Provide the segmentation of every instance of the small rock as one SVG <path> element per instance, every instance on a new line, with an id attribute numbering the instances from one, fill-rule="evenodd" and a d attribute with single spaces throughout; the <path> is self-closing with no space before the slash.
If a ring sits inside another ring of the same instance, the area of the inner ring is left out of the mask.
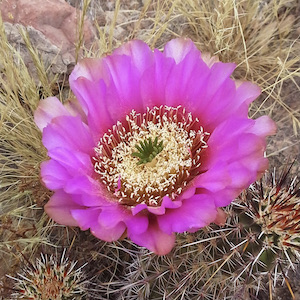
<path id="1" fill-rule="evenodd" d="M 5 23 L 5 30 L 9 41 L 14 47 L 20 51 L 25 63 L 35 78 L 36 72 L 31 57 L 19 32 L 18 26 L 22 26 L 28 32 L 30 40 L 34 48 L 37 49 L 41 56 L 46 68 L 50 66 L 53 74 L 69 73 L 75 63 L 75 45 L 78 38 L 78 33 L 79 11 L 67 3 L 63 0 L 44 0 L 41 4 L 41 0 L 2 0 L 0 3 L 0 10 L 2 18 Z M 84 28 L 84 42 L 85 46 L 91 45 L 95 37 L 95 30 L 90 20 L 85 19 Z"/>
<path id="2" fill-rule="evenodd" d="M 78 28 L 78 22 L 79 12 L 73 7 L 63 0 L 44 0 L 41 5 L 41 0 L 3 0 L 0 4 L 0 10 L 2 13 L 3 22 L 8 22 L 14 24 L 18 23 L 24 25 L 25 27 L 30 26 L 41 32 L 56 46 L 60 48 L 62 52 L 73 50 L 78 36 L 77 30 Z M 84 40 L 86 44 L 91 43 L 95 35 L 94 29 L 90 21 L 86 19 L 84 27 Z"/>

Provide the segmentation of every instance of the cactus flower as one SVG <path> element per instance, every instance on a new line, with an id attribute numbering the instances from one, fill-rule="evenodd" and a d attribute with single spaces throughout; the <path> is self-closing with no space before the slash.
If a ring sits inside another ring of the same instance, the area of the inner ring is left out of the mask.
<path id="1" fill-rule="evenodd" d="M 218 62 L 215 58 L 208 58 L 202 55 L 191 40 L 180 38 L 167 43 L 162 52 L 156 49 L 152 50 L 144 42 L 136 40 L 126 43 L 111 54 L 99 59 L 84 59 L 76 65 L 69 79 L 71 88 L 77 99 L 63 104 L 54 96 L 41 101 L 35 113 L 35 121 L 42 132 L 42 141 L 48 152 L 49 159 L 41 164 L 41 179 L 44 185 L 55 193 L 44 207 L 47 214 L 58 223 L 69 226 L 78 226 L 83 230 L 89 229 L 94 236 L 106 241 L 115 241 L 126 235 L 135 243 L 161 255 L 169 253 L 175 244 L 175 233 L 194 232 L 220 218 L 219 208 L 227 205 L 260 176 L 268 168 L 268 161 L 264 156 L 267 135 L 275 134 L 276 126 L 267 115 L 254 120 L 248 118 L 248 106 L 260 93 L 260 88 L 251 82 L 236 83 L 230 76 L 235 68 L 235 64 Z"/>

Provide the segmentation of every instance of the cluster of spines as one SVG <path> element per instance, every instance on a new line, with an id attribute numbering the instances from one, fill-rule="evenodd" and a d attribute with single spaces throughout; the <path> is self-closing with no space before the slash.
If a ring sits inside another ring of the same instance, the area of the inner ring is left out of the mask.
<path id="1" fill-rule="evenodd" d="M 24 257 L 26 261 L 26 265 L 22 272 L 18 273 L 18 277 L 7 276 L 15 281 L 14 292 L 12 296 L 18 299 L 47 300 L 57 300 L 80 299 L 85 293 L 86 281 L 82 268 L 86 265 L 84 265 L 77 269 L 75 267 L 77 263 L 76 261 L 69 261 L 65 254 L 65 249 L 59 261 L 56 256 L 51 255 L 51 256 L 41 253 L 41 258 L 32 263 Z"/>

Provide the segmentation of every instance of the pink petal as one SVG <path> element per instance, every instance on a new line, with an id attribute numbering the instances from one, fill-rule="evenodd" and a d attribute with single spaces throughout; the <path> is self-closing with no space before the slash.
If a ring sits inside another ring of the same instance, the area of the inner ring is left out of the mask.
<path id="1" fill-rule="evenodd" d="M 101 209 L 107 206 L 111 206 L 111 203 L 103 196 L 98 195 L 93 195 L 86 193 L 84 193 L 73 198 L 73 201 L 81 206 L 85 207 L 96 208 L 101 208 Z"/>
<path id="2" fill-rule="evenodd" d="M 200 58 L 200 51 L 190 51 L 184 58 L 180 63 L 174 66 L 166 83 L 165 89 L 166 105 L 176 107 L 180 105 L 184 106 L 188 111 L 193 112 L 195 108 L 202 102 L 205 101 L 205 92 L 208 88 L 206 85 L 210 70 Z"/>
<path id="3" fill-rule="evenodd" d="M 63 225 L 70 226 L 78 226 L 76 219 L 74 219 L 71 213 L 71 210 L 75 209 L 79 209 L 80 207 L 79 205 L 73 202 L 72 197 L 61 190 L 57 190 L 44 207 L 45 211 L 49 216 L 51 218 L 58 223 Z"/>
<path id="4" fill-rule="evenodd" d="M 164 105 L 166 101 L 165 89 L 169 76 L 171 75 L 175 65 L 175 61 L 170 58 L 166 58 L 162 53 L 155 49 L 154 52 L 154 64 L 142 74 L 140 83 L 142 100 L 144 104 L 144 108 L 149 107 Z"/>
<path id="5" fill-rule="evenodd" d="M 88 154 L 92 156 L 94 153 L 93 149 L 95 145 L 92 139 L 89 128 L 84 124 L 79 116 L 74 117 L 72 116 L 62 116 L 56 118 L 52 120 L 51 124 L 44 129 L 43 134 L 43 138 L 42 140 L 45 147 L 50 151 L 55 148 L 62 147 L 70 150 L 71 151 L 81 151 Z"/>
<path id="6" fill-rule="evenodd" d="M 84 78 L 92 82 L 98 82 L 103 79 L 105 83 L 108 84 L 110 80 L 110 77 L 109 72 L 107 66 L 103 60 L 104 59 L 92 58 L 85 58 L 77 63 L 69 77 L 70 85 L 73 91 L 73 86 L 75 81 L 79 78 Z"/>
<path id="7" fill-rule="evenodd" d="M 71 177 L 71 176 L 67 170 L 61 165 L 55 161 L 53 160 L 50 160 L 42 162 L 41 167 L 41 177 L 42 181 L 48 189 L 53 190 L 55 190 L 63 188 L 66 183 Z"/>
<path id="8" fill-rule="evenodd" d="M 137 235 L 139 235 L 143 233 L 147 230 L 149 223 L 148 216 L 145 214 L 138 214 L 134 216 L 132 216 L 126 220 L 127 232 L 128 236 Z"/>
<path id="9" fill-rule="evenodd" d="M 236 99 L 235 103 L 236 102 L 244 103 L 248 105 L 256 99 L 261 93 L 261 91 L 260 87 L 253 83 L 249 82 L 243 82 L 238 86 L 237 90 Z"/>
<path id="10" fill-rule="evenodd" d="M 192 181 L 186 188 L 181 195 L 180 198 L 183 199 L 191 198 L 196 192 L 196 188 L 197 188 L 195 184 L 194 185 L 194 181 Z"/>
<path id="11" fill-rule="evenodd" d="M 218 207 L 224 207 L 228 205 L 240 194 L 242 190 L 240 189 L 232 188 L 229 186 L 224 189 L 219 191 L 215 193 L 212 193 L 211 196 L 214 200 L 215 206 Z"/>
<path id="12" fill-rule="evenodd" d="M 86 194 L 95 195 L 99 192 L 100 188 L 100 187 L 97 181 L 87 176 L 83 175 L 81 176 L 76 174 L 75 177 L 71 178 L 65 185 L 64 189 L 67 193 L 74 194 Z"/>
<path id="13" fill-rule="evenodd" d="M 200 52 L 190 40 L 186 39 L 174 39 L 166 45 L 164 54 L 169 58 L 173 58 L 176 63 L 167 79 L 165 90 L 165 99 L 167 105 L 172 106 L 176 106 L 181 105 L 198 117 L 201 121 L 206 130 L 212 130 L 228 116 L 233 114 L 240 107 L 243 102 L 239 99 L 234 103 L 236 88 L 234 81 L 229 78 L 235 68 L 235 64 L 216 62 L 212 64 L 210 69 L 201 57 Z M 208 110 L 211 113 L 207 114 Z"/>
<path id="14" fill-rule="evenodd" d="M 131 58 L 130 56 L 114 54 L 99 60 L 95 60 L 95 68 L 91 67 L 91 60 L 85 60 L 81 61 L 78 67 L 74 69 L 70 77 L 70 85 L 74 93 L 88 115 L 88 123 L 98 137 L 118 121 L 123 121 L 126 115 L 130 113 L 133 109 L 139 112 L 143 111 L 143 102 L 141 97 L 140 88 L 141 71 L 142 65 L 148 65 L 151 63 L 149 54 L 141 63 L 141 57 Z M 138 52 L 140 56 L 142 55 L 141 49 L 135 46 L 140 43 L 133 43 L 131 46 L 131 51 Z M 98 73 L 94 70 L 98 69 Z"/>
<path id="15" fill-rule="evenodd" d="M 139 112 L 143 111 L 143 102 L 141 96 L 140 87 L 141 73 L 138 69 L 133 63 L 132 58 L 124 55 L 118 55 L 114 56 L 106 57 L 106 62 L 108 66 L 111 77 L 111 80 L 109 88 L 114 89 L 115 93 L 115 102 L 112 98 L 109 104 L 109 109 L 115 122 L 118 120 L 122 120 L 133 109 Z"/>
<path id="16" fill-rule="evenodd" d="M 248 131 L 254 124 L 253 120 L 238 118 L 231 118 L 219 125 L 213 132 L 209 138 L 208 143 L 208 147 L 206 151 L 206 155 L 210 157 L 209 158 L 210 166 L 217 161 L 221 161 L 219 154 L 224 156 L 228 155 L 235 158 L 236 153 L 235 149 L 238 141 L 240 139 L 241 135 Z M 224 151 L 228 151 L 225 154 Z M 210 168 L 207 165 L 206 168 Z"/>
<path id="17" fill-rule="evenodd" d="M 218 57 L 219 56 L 213 56 L 209 53 L 207 52 L 203 53 L 202 51 L 201 56 L 201 57 L 207 66 L 210 68 L 216 63 L 220 61 Z"/>
<path id="18" fill-rule="evenodd" d="M 97 208 L 83 208 L 79 209 L 73 209 L 71 210 L 71 214 L 78 224 L 78 225 L 81 229 L 82 230 L 86 230 L 90 228 L 92 227 L 90 226 L 96 226 L 93 224 L 97 224 L 97 222 L 101 209 Z"/>
<path id="19" fill-rule="evenodd" d="M 221 161 L 217 164 L 207 170 L 207 172 L 203 173 L 196 177 L 193 181 L 193 185 L 197 186 L 197 189 L 201 187 L 215 192 L 225 188 L 231 184 L 231 178 L 226 169 L 227 165 Z"/>
<path id="20" fill-rule="evenodd" d="M 71 174 L 92 174 L 94 169 L 90 156 L 85 153 L 81 152 L 70 151 L 69 149 L 63 148 L 55 148 L 49 151 L 48 152 L 48 156 L 57 162 L 65 168 Z"/>
<path id="21" fill-rule="evenodd" d="M 120 207 L 118 204 L 115 203 L 110 206 L 105 207 L 100 214 L 98 220 L 99 224 L 106 228 L 111 228 L 116 226 L 117 224 L 126 220 L 130 217 L 130 212 L 125 208 Z"/>
<path id="22" fill-rule="evenodd" d="M 214 96 L 212 100 L 205 109 L 211 112 L 208 117 L 204 115 L 201 115 L 201 119 L 205 122 L 206 126 L 209 125 L 209 128 L 215 128 L 224 121 L 230 118 L 235 116 L 240 118 L 248 116 L 248 110 L 249 104 L 253 101 L 259 96 L 261 91 L 258 86 L 249 82 L 244 82 L 236 89 L 234 86 L 234 81 L 229 78 L 223 83 L 222 86 Z M 204 109 L 203 107 L 199 109 Z"/>
<path id="23" fill-rule="evenodd" d="M 116 49 L 113 53 L 113 55 L 125 55 L 131 57 L 133 65 L 142 73 L 143 72 L 150 67 L 153 63 L 153 52 L 149 47 L 147 44 L 142 41 L 138 40 L 133 40 L 131 41 L 126 43 L 120 47 Z"/>
<path id="24" fill-rule="evenodd" d="M 253 127 L 249 130 L 250 132 L 262 137 L 264 137 L 270 135 L 274 135 L 276 132 L 277 128 L 276 123 L 267 116 L 261 116 L 261 117 L 255 120 L 255 123 Z"/>
<path id="25" fill-rule="evenodd" d="M 123 234 L 126 228 L 125 224 L 122 222 L 119 223 L 114 227 L 107 228 L 100 225 L 99 221 L 99 217 L 101 210 L 99 209 L 90 208 L 88 209 L 80 209 L 72 210 L 72 215 L 77 221 L 82 230 L 86 230 L 90 228 L 92 234 L 98 238 L 105 241 L 109 242 L 118 240 Z"/>
<path id="26" fill-rule="evenodd" d="M 70 80 L 70 84 L 74 93 L 82 106 L 86 112 L 87 116 L 87 121 L 89 126 L 92 130 L 93 135 L 95 140 L 99 140 L 102 134 L 107 131 L 108 128 L 112 127 L 115 123 L 111 116 L 109 109 L 110 105 L 109 102 L 112 100 L 114 104 L 117 97 L 113 100 L 114 97 L 110 97 L 107 93 L 107 87 L 104 81 L 101 78 L 97 81 L 92 81 L 84 77 L 80 77 L 75 80 Z"/>
<path id="27" fill-rule="evenodd" d="M 208 225 L 215 220 L 217 215 L 217 211 L 214 203 L 214 199 L 208 195 L 204 194 L 197 194 L 192 197 L 188 199 L 184 199 L 182 202 L 182 206 L 178 208 L 173 210 L 169 210 L 163 215 L 157 217 L 158 222 L 161 229 L 165 232 L 169 234 L 173 232 L 177 232 L 181 233 L 185 231 L 193 231 L 200 228 Z"/>
<path id="28" fill-rule="evenodd" d="M 40 101 L 38 107 L 35 112 L 34 115 L 34 121 L 41 131 L 49 124 L 50 124 L 53 118 L 60 116 L 67 116 L 71 114 L 68 111 L 60 101 L 55 97 L 50 97 Z"/>
<path id="29" fill-rule="evenodd" d="M 257 175 L 256 168 L 254 172 L 252 171 L 250 167 L 249 169 L 247 164 L 243 164 L 242 160 L 241 162 L 237 160 L 237 161 L 232 163 L 227 166 L 228 173 L 230 174 L 232 182 L 231 183 L 230 187 L 239 189 L 240 191 L 248 187 L 251 183 L 255 181 L 257 177 Z M 238 191 L 237 196 L 239 193 Z"/>
<path id="30" fill-rule="evenodd" d="M 158 255 L 165 255 L 169 253 L 172 249 L 174 245 L 175 241 L 175 233 L 168 234 L 161 230 L 157 222 L 156 217 L 151 217 L 150 215 L 149 220 L 149 225 L 146 231 L 140 234 L 135 234 L 131 232 L 127 234 L 132 233 L 128 237 L 135 243 L 139 245 L 147 248 Z"/>
<path id="31" fill-rule="evenodd" d="M 266 146 L 264 136 L 268 134 L 272 134 L 275 129 L 274 123 L 268 118 L 262 118 L 262 124 L 257 123 L 257 120 L 243 119 L 231 118 L 216 128 L 209 139 L 207 148 L 205 154 L 206 158 L 203 162 L 203 168 L 208 169 L 220 162 L 225 162 L 230 163 L 238 161 L 249 168 L 255 165 L 255 161 L 262 159 Z M 263 134 L 263 138 L 257 134 Z"/>
<path id="32" fill-rule="evenodd" d="M 200 52 L 195 45 L 190 39 L 186 38 L 176 38 L 178 39 L 173 39 L 168 42 L 165 46 L 164 48 L 164 52 L 163 52 L 166 57 L 170 57 L 174 59 L 177 65 L 178 64 L 190 53 L 195 53 L 199 58 L 200 56 Z"/>
<path id="33" fill-rule="evenodd" d="M 122 222 L 121 222 L 113 228 L 104 228 L 98 224 L 95 223 L 91 228 L 91 233 L 98 238 L 105 241 L 110 242 L 115 241 L 121 238 L 124 233 L 126 229 L 126 225 Z"/>
<path id="34" fill-rule="evenodd" d="M 133 215 L 136 215 L 140 212 L 146 209 L 147 209 L 147 205 L 145 204 L 139 204 L 137 205 L 132 207 L 131 210 Z"/>
<path id="35" fill-rule="evenodd" d="M 208 81 L 208 86 L 207 97 L 209 98 L 216 93 L 217 89 L 218 91 L 222 85 L 230 76 L 234 70 L 236 66 L 234 63 L 224 63 L 220 62 L 214 64 L 211 69 L 210 77 Z"/>
<path id="36" fill-rule="evenodd" d="M 194 102 L 194 109 L 193 111 L 200 120 L 201 120 L 205 130 L 211 130 L 215 128 L 211 125 L 210 125 L 213 121 L 216 122 L 214 114 L 217 114 L 217 124 L 220 124 L 228 115 L 232 114 L 230 104 L 232 107 L 232 97 L 234 97 L 236 88 L 234 83 L 230 76 L 235 68 L 235 64 L 227 63 L 215 63 L 209 71 L 209 75 L 204 78 L 205 82 L 201 82 L 201 89 L 200 91 L 195 84 L 195 89 L 197 93 L 191 89 L 188 94 Z"/>

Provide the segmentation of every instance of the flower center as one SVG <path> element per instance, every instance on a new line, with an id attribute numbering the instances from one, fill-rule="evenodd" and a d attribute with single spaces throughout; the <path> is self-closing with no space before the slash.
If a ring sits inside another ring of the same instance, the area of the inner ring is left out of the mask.
<path id="1" fill-rule="evenodd" d="M 137 113 L 133 110 L 126 118 L 126 122 L 118 122 L 102 136 L 95 150 L 95 154 L 93 158 L 94 168 L 98 178 L 121 204 L 132 206 L 142 203 L 152 206 L 159 206 L 166 195 L 173 200 L 183 191 L 190 181 L 200 173 L 200 152 L 207 147 L 208 133 L 204 131 L 197 118 L 193 118 L 192 113 L 187 113 L 185 109 L 180 106 L 176 107 L 161 106 L 149 109 L 144 113 Z"/>

